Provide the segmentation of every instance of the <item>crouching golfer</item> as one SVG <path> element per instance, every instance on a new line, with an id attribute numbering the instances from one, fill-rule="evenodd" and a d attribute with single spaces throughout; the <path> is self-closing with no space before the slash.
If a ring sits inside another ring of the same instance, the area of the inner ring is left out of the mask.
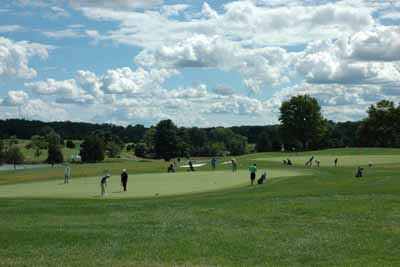
<path id="1" fill-rule="evenodd" d="M 256 176 L 257 168 L 255 163 L 249 167 L 250 175 L 251 185 L 254 185 L 254 183 Z"/>
<path id="2" fill-rule="evenodd" d="M 128 175 L 126 169 L 123 169 L 121 175 L 121 182 L 123 189 L 123 191 L 127 191 L 127 189 Z"/>
<path id="3" fill-rule="evenodd" d="M 108 179 L 110 178 L 110 174 L 107 174 L 101 178 L 101 196 L 104 197 L 106 196 L 106 192 L 107 180 Z"/>
<path id="4" fill-rule="evenodd" d="M 64 184 L 68 184 L 70 180 L 70 168 L 67 164 L 64 170 Z"/>

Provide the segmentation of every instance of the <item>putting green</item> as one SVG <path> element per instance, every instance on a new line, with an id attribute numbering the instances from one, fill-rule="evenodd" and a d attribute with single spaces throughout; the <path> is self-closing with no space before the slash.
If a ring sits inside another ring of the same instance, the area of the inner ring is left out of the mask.
<path id="1" fill-rule="evenodd" d="M 314 160 L 320 160 L 320 166 L 333 166 L 335 158 L 338 158 L 338 166 L 364 166 L 370 163 L 374 164 L 387 164 L 400 163 L 400 155 L 365 155 L 343 156 L 337 156 L 331 155 L 333 156 L 314 156 Z M 294 165 L 305 165 L 306 161 L 308 161 L 311 156 L 311 153 L 310 156 L 301 156 L 281 157 L 259 158 L 255 160 L 278 162 L 283 162 L 284 159 L 290 158 L 290 159 Z"/>
<path id="2" fill-rule="evenodd" d="M 107 198 L 127 198 L 172 195 L 210 191 L 243 185 L 249 183 L 248 172 L 242 170 L 235 173 L 228 171 L 198 172 L 185 172 L 169 174 L 165 173 L 159 174 L 146 174 L 130 175 L 128 182 L 128 192 L 121 192 L 120 178 L 117 176 L 113 176 L 109 179 L 107 189 Z M 63 179 L 47 181 L 8 185 L 0 186 L 0 197 L 29 197 L 52 198 L 99 198 L 100 192 L 100 177 L 94 177 L 90 178 L 72 178 L 70 184 L 64 185 Z M 301 171 L 289 170 L 269 170 L 267 179 L 281 177 L 297 176 L 306 173 Z"/>

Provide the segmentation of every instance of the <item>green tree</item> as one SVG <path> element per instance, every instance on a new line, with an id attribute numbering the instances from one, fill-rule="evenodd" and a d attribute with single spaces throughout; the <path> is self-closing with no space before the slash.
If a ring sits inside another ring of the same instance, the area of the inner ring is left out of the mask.
<path id="1" fill-rule="evenodd" d="M 122 150 L 121 145 L 120 145 L 113 141 L 107 143 L 106 148 L 107 153 L 110 158 L 115 158 L 119 156 Z"/>
<path id="2" fill-rule="evenodd" d="M 396 146 L 398 142 L 398 137 L 400 134 L 400 121 L 399 111 L 400 107 L 396 108 L 393 102 L 385 100 L 382 100 L 374 105 L 370 106 L 367 112 L 369 116 L 363 120 L 358 130 L 357 135 L 359 139 L 363 145 L 370 146 L 389 147 Z"/>
<path id="3" fill-rule="evenodd" d="M 42 154 L 42 150 L 47 148 L 48 146 L 47 142 L 46 141 L 45 137 L 38 135 L 33 135 L 31 139 L 31 144 L 32 150 L 33 148 L 35 152 L 34 153 L 35 156 L 38 157 Z"/>
<path id="4" fill-rule="evenodd" d="M 243 136 L 235 134 L 232 138 L 228 139 L 226 143 L 226 146 L 231 155 L 242 155 L 246 153 L 247 151 L 247 138 Z"/>
<path id="5" fill-rule="evenodd" d="M 178 146 L 177 132 L 177 128 L 175 124 L 170 120 L 164 120 L 157 123 L 156 130 L 154 138 L 154 146 L 155 152 L 158 157 L 162 158 L 167 161 L 168 161 L 172 158 L 177 155 Z"/>
<path id="6" fill-rule="evenodd" d="M 155 137 L 156 130 L 155 127 L 150 127 L 152 128 L 147 129 L 146 133 L 144 135 L 144 143 L 146 144 L 147 152 L 152 153 L 154 151 Z"/>
<path id="7" fill-rule="evenodd" d="M 105 157 L 105 155 L 104 140 L 99 136 L 95 134 L 92 134 L 92 135 L 84 139 L 83 144 L 82 142 L 81 147 L 80 154 L 82 162 L 88 162 L 93 163 L 103 161 Z"/>
<path id="8" fill-rule="evenodd" d="M 12 164 L 14 165 L 14 169 L 16 169 L 16 165 L 18 164 L 22 164 L 24 160 L 24 157 L 20 149 L 16 146 L 13 146 L 7 150 L 6 153 L 6 163 Z"/>
<path id="9" fill-rule="evenodd" d="M 54 166 L 54 164 L 64 163 L 62 162 L 64 161 L 62 152 L 58 144 L 49 144 L 48 151 L 48 158 L 47 156 L 46 162 Z"/>
<path id="10" fill-rule="evenodd" d="M 256 144 L 256 148 L 257 152 L 265 152 L 272 151 L 272 143 L 271 143 L 269 134 L 265 131 L 258 135 Z"/>
<path id="11" fill-rule="evenodd" d="M 281 130 L 286 143 L 290 143 L 293 140 L 299 140 L 302 144 L 304 149 L 307 150 L 311 148 L 317 148 L 326 130 L 326 122 L 321 113 L 320 105 L 316 99 L 307 95 L 300 95 L 293 97 L 289 100 L 282 103 L 280 110 L 280 115 L 279 119 L 281 123 Z"/>
<path id="12" fill-rule="evenodd" d="M 146 144 L 144 143 L 140 143 L 136 144 L 136 145 L 134 149 L 135 156 L 143 158 L 146 157 L 146 150 L 147 152 Z"/>
<path id="13" fill-rule="evenodd" d="M 6 148 L 3 140 L 1 138 L 0 141 L 0 165 L 1 165 L 5 162 L 6 158 L 5 157 L 6 155 L 5 150 Z"/>

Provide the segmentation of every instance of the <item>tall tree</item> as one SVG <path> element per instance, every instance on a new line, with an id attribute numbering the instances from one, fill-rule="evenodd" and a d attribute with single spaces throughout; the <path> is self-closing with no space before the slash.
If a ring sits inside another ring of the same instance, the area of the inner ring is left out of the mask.
<path id="1" fill-rule="evenodd" d="M 368 117 L 362 121 L 357 134 L 362 145 L 371 146 L 387 147 L 398 146 L 398 141 L 400 133 L 400 116 L 399 114 L 400 106 L 396 108 L 394 103 L 390 101 L 386 100 L 382 100 L 374 105 L 370 106 L 367 112 L 368 113 Z"/>
<path id="2" fill-rule="evenodd" d="M 52 144 L 49 144 L 48 151 L 48 156 L 46 162 L 54 166 L 54 164 L 63 163 L 64 160 L 62 152 L 58 144 Z"/>
<path id="3" fill-rule="evenodd" d="M 19 164 L 23 163 L 24 159 L 24 157 L 20 149 L 16 146 L 13 146 L 6 151 L 6 163 L 12 164 L 14 165 L 14 169 L 16 169 L 16 165 Z"/>
<path id="4" fill-rule="evenodd" d="M 92 135 L 86 138 L 81 145 L 80 155 L 81 157 L 82 162 L 88 162 L 93 163 L 103 161 L 105 157 L 104 141 L 100 136 L 93 134 Z"/>
<path id="5" fill-rule="evenodd" d="M 170 120 L 164 120 L 157 123 L 154 139 L 154 145 L 155 151 L 158 157 L 162 158 L 167 161 L 168 161 L 172 158 L 177 155 L 178 146 L 177 133 L 177 128 L 175 124 Z"/>
<path id="6" fill-rule="evenodd" d="M 326 122 L 321 113 L 320 105 L 316 99 L 307 95 L 301 95 L 293 97 L 289 100 L 282 103 L 280 110 L 280 115 L 279 119 L 282 124 L 281 126 L 281 130 L 285 140 L 289 143 L 293 140 L 299 140 L 302 144 L 304 149 L 317 148 L 326 130 Z"/>

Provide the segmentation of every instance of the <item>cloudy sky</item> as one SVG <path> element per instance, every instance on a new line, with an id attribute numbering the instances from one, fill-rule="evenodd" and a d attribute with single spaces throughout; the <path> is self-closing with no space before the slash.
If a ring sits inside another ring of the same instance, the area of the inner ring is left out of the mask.
<path id="1" fill-rule="evenodd" d="M 318 99 L 327 118 L 337 121 L 357 120 L 363 118 L 367 107 L 383 98 L 400 102 L 400 0 L 345 0 L 341 1 L 319 0 L 222 0 L 214 1 L 186 0 L 1 0 L 0 11 L 0 119 L 11 118 L 37 119 L 46 121 L 63 120 L 116 123 L 123 125 L 140 123 L 148 126 L 166 118 L 174 120 L 179 126 L 260 125 L 277 123 L 280 103 L 293 95 L 308 94 Z"/>

